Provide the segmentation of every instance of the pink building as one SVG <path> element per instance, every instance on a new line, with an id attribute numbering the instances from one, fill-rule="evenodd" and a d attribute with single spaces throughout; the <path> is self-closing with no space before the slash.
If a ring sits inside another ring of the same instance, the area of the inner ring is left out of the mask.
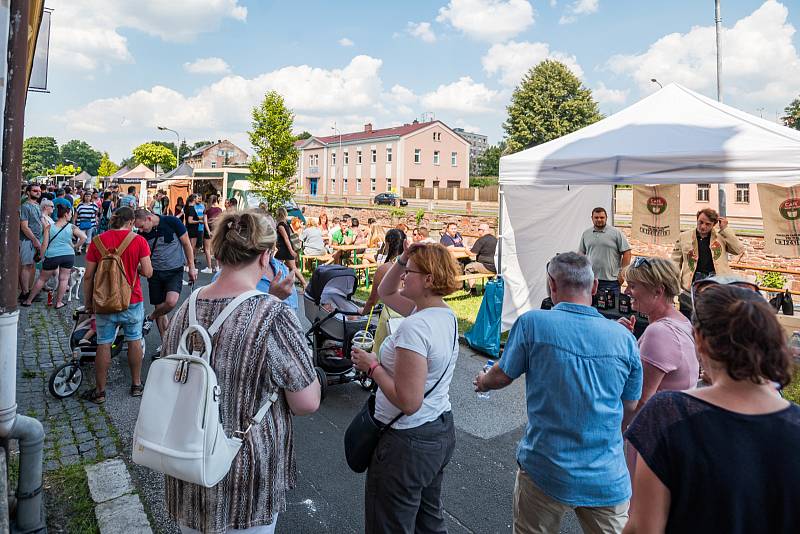
<path id="1" fill-rule="evenodd" d="M 372 124 L 366 124 L 363 131 L 323 137 L 313 137 L 297 143 L 300 153 L 297 177 L 297 191 L 312 195 L 340 195 L 372 196 L 380 192 L 398 191 L 400 187 L 469 187 L 469 143 L 440 121 L 413 123 L 384 129 L 373 129 Z"/>
<path id="2" fill-rule="evenodd" d="M 727 215 L 731 217 L 744 217 L 761 218 L 761 213 L 756 184 L 740 183 L 742 184 L 722 184 L 726 193 Z M 681 184 L 680 194 L 681 213 L 694 215 L 700 210 L 709 207 L 718 210 L 718 184 Z"/>
<path id="3" fill-rule="evenodd" d="M 227 140 L 219 140 L 215 143 L 210 143 L 197 148 L 190 153 L 184 156 L 183 162 L 187 163 L 194 168 L 218 168 L 236 166 L 242 166 L 247 164 L 248 156 L 247 152 Z"/>

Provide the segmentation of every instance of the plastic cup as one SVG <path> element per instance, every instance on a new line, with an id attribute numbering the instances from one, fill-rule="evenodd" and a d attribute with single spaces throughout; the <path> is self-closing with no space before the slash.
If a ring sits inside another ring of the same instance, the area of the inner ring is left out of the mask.
<path id="1" fill-rule="evenodd" d="M 366 352 L 371 352 L 373 348 L 374 344 L 374 337 L 369 331 L 365 330 L 358 330 L 353 336 L 351 343 L 352 348 L 358 348 Z"/>

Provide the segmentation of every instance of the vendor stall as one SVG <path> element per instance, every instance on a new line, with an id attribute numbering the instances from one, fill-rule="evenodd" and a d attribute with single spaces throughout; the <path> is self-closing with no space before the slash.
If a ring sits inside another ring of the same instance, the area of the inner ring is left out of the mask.
<path id="1" fill-rule="evenodd" d="M 545 264 L 555 253 L 576 249 L 582 232 L 591 225 L 590 216 L 592 208 L 602 205 L 611 215 L 614 184 L 731 183 L 800 183 L 800 132 L 751 115 L 703 96 L 677 84 L 671 84 L 608 118 L 550 142 L 500 158 L 500 225 L 497 266 L 505 282 L 502 321 L 503 329 L 507 330 L 521 313 L 538 307 L 546 294 Z"/>

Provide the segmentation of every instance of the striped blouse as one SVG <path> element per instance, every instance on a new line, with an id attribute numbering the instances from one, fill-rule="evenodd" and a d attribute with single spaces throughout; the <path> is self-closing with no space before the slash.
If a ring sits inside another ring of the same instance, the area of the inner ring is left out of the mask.
<path id="1" fill-rule="evenodd" d="M 294 487 L 296 480 L 296 471 L 291 414 L 283 391 L 299 391 L 311 384 L 316 377 L 311 354 L 296 316 L 287 306 L 274 297 L 266 295 L 248 299 L 227 319 L 213 340 L 211 363 L 223 393 L 220 404 L 222 421 L 227 434 L 246 428 L 250 417 L 255 414 L 272 391 L 279 390 L 279 397 L 259 426 L 252 429 L 235 459 L 228 474 L 213 488 L 205 488 L 166 476 L 165 490 L 167 511 L 179 524 L 207 533 L 221 533 L 232 528 L 241 529 L 270 524 L 274 515 L 286 509 L 286 491 Z M 165 336 L 162 355 L 175 354 L 181 334 L 188 325 L 188 298 L 176 313 Z M 197 320 L 207 328 L 232 299 L 201 299 L 197 301 Z M 194 336 L 198 351 L 203 343 Z"/>

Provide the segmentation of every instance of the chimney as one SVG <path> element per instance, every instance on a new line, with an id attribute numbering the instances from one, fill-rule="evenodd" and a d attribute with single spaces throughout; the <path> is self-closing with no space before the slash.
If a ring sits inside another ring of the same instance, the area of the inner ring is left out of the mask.
<path id="1" fill-rule="evenodd" d="M 417 124 L 420 122 L 416 119 L 414 119 L 413 124 Z"/>
<path id="2" fill-rule="evenodd" d="M 373 129 L 372 123 L 368 123 L 364 125 L 364 132 L 369 133 L 370 133 L 374 130 Z"/>

